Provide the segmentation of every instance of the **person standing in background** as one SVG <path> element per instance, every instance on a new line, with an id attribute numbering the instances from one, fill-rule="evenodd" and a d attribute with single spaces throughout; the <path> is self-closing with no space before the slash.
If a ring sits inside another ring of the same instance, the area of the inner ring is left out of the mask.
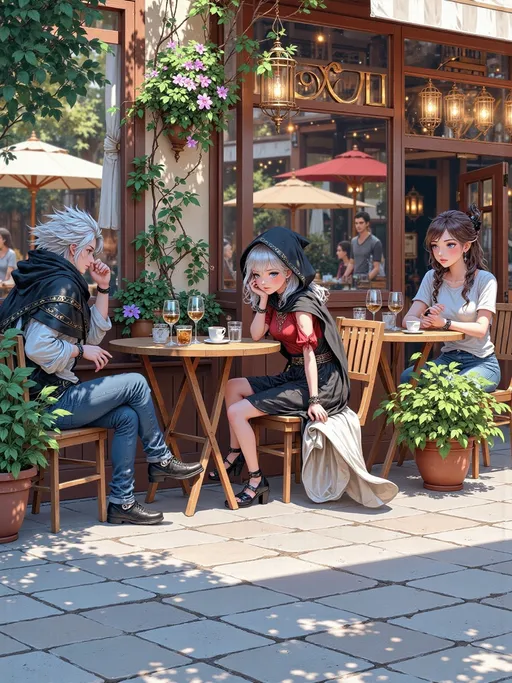
<path id="1" fill-rule="evenodd" d="M 351 252 L 351 246 L 349 241 L 342 241 L 338 243 L 336 250 L 336 255 L 339 261 L 338 271 L 337 272 L 336 277 L 337 281 L 342 279 L 348 267 L 350 262 Z"/>
<path id="2" fill-rule="evenodd" d="M 370 281 L 374 280 L 379 274 L 380 266 L 383 254 L 383 250 L 381 241 L 371 233 L 370 215 L 364 211 L 356 212 L 354 223 L 357 236 L 352 239 L 351 244 L 351 255 L 350 262 L 343 277 L 344 283 L 352 275 L 368 277 Z"/>
<path id="3" fill-rule="evenodd" d="M 16 266 L 16 255 L 12 247 L 12 240 L 10 232 L 6 228 L 0 227 L 0 287 L 6 285 L 14 285 L 11 275 Z"/>

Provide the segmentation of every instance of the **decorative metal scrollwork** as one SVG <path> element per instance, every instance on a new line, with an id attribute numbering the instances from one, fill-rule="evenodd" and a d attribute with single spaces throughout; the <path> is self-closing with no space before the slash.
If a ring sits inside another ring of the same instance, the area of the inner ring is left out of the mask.
<path id="1" fill-rule="evenodd" d="M 296 77 L 296 99 L 308 100 L 330 99 L 342 104 L 359 104 L 382 107 L 386 106 L 386 74 L 345 68 L 343 64 L 336 62 L 331 62 L 326 65 L 303 63 L 298 65 Z"/>

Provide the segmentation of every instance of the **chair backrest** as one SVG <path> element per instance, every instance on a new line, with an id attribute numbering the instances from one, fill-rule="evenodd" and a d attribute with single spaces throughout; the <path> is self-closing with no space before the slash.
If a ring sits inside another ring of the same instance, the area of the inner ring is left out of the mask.
<path id="1" fill-rule="evenodd" d="M 360 381 L 363 386 L 362 396 L 358 412 L 358 416 L 361 426 L 365 424 L 373 392 L 384 335 L 384 323 L 375 321 L 358 320 L 342 317 L 337 317 L 337 325 L 347 357 L 350 381 Z"/>
<path id="2" fill-rule="evenodd" d="M 15 346 L 12 354 L 6 358 L 0 358 L 0 363 L 7 365 L 12 371 L 17 367 L 26 368 L 26 362 L 24 348 L 24 340 L 22 335 L 18 334 L 16 338 L 16 346 Z M 24 393 L 24 400 L 28 402 L 29 400 L 29 393 L 27 389 Z M 0 335 L 0 340 L 3 339 L 4 335 Z"/>
<path id="3" fill-rule="evenodd" d="M 491 339 L 495 346 L 495 352 L 498 359 L 503 360 L 512 360 L 512 303 L 503 304 L 499 303 L 496 307 L 496 315 L 494 316 L 490 331 Z"/>

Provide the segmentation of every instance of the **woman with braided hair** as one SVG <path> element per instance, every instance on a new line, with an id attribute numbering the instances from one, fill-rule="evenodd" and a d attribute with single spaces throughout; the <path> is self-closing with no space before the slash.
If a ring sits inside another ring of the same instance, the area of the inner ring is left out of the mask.
<path id="1" fill-rule="evenodd" d="M 495 390 L 501 378 L 499 364 L 494 352 L 494 346 L 490 339 L 490 325 L 496 309 L 497 279 L 487 270 L 482 248 L 478 240 L 481 225 L 479 209 L 473 204 L 468 213 L 452 210 L 441 213 L 432 221 L 427 232 L 425 243 L 430 256 L 431 269 L 424 277 L 411 307 L 403 321 L 404 327 L 408 320 L 420 320 L 422 329 L 441 329 L 465 333 L 463 340 L 446 342 L 441 349 L 441 354 L 434 362 L 439 365 L 448 365 L 452 362 L 458 363 L 461 374 L 475 373 L 487 380 L 486 391 L 491 392 Z M 402 375 L 401 382 L 408 382 L 413 368 L 408 368 Z"/>

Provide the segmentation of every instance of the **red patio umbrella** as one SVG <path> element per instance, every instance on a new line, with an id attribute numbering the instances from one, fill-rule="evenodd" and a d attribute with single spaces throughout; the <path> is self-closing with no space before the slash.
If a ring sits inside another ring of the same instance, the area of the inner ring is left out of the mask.
<path id="1" fill-rule="evenodd" d="M 293 175 L 301 180 L 314 181 L 345 182 L 352 195 L 354 216 L 357 210 L 357 202 L 358 186 L 368 182 L 380 182 L 386 180 L 387 172 L 386 164 L 375 159 L 369 155 L 361 151 L 354 145 L 353 149 L 337 156 L 330 160 L 294 171 L 279 175 L 278 178 L 287 178 Z"/>

